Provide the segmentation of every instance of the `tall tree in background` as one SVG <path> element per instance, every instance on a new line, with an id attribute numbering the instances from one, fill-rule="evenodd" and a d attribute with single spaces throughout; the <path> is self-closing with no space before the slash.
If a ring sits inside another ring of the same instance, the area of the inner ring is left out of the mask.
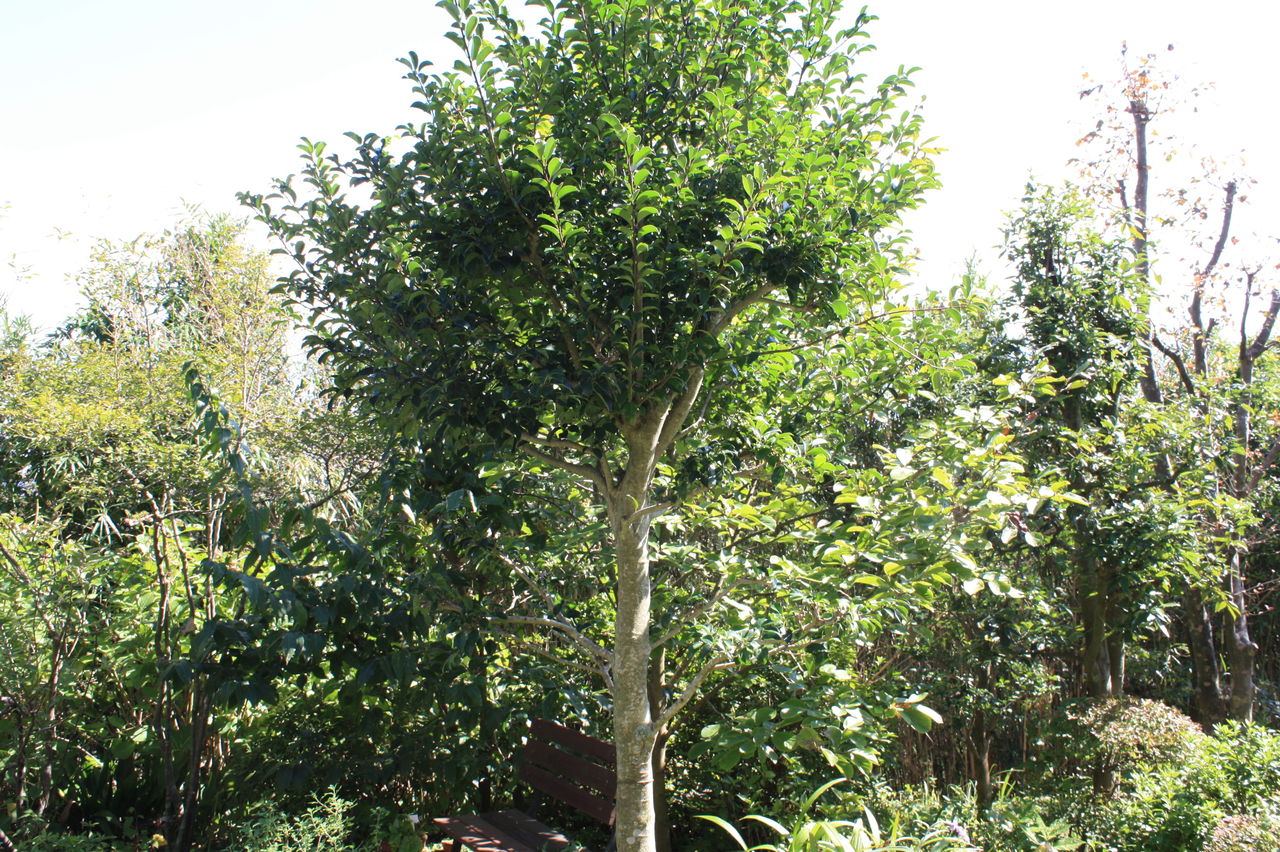
<path id="1" fill-rule="evenodd" d="M 611 643 L 579 642 L 610 684 L 618 759 L 618 849 L 628 852 L 655 848 L 651 758 L 658 732 L 725 660 L 714 653 L 656 715 L 649 692 L 649 673 L 662 639 L 653 635 L 650 533 L 652 522 L 691 494 L 691 483 L 668 482 L 660 467 L 697 443 L 727 374 L 772 350 L 814 347 L 864 321 L 893 285 L 896 217 L 933 183 L 931 166 L 919 144 L 919 120 L 895 106 L 908 80 L 901 73 L 868 88 L 853 62 L 866 45 L 863 14 L 849 31 L 834 31 L 838 5 L 827 0 L 688 0 L 672 3 L 549 2 L 536 39 L 528 37 L 500 3 L 444 3 L 456 21 L 449 36 L 464 53 L 452 72 L 433 75 L 415 55 L 407 61 L 426 119 L 392 142 L 364 136 L 349 163 L 323 157 L 324 146 L 307 144 L 309 195 L 284 182 L 274 197 L 250 199 L 298 263 L 286 287 L 315 313 L 310 348 L 334 369 L 335 389 L 366 402 L 433 459 L 463 471 L 522 458 L 526 469 L 571 476 L 592 494 L 607 524 L 606 548 L 616 605 Z M 542 623 L 571 636 L 579 632 L 552 608 Z M 347 199 L 343 184 L 372 192 L 372 205 Z"/>
<path id="2" fill-rule="evenodd" d="M 1275 321 L 1280 311 L 1280 292 L 1273 287 L 1261 312 L 1253 310 L 1253 300 L 1262 295 L 1270 260 L 1231 260 L 1228 252 L 1241 241 L 1233 234 L 1233 217 L 1248 179 L 1225 174 L 1209 159 L 1173 186 L 1153 192 L 1152 122 L 1174 108 L 1170 81 L 1150 55 L 1125 60 L 1124 74 L 1117 87 L 1096 86 L 1081 94 L 1102 93 L 1110 98 L 1096 130 L 1080 140 L 1091 148 L 1083 166 L 1097 196 L 1108 201 L 1130 236 L 1139 274 L 1150 288 L 1156 280 L 1183 285 L 1185 320 L 1162 322 L 1156 310 L 1152 312 L 1142 389 L 1146 401 L 1162 407 L 1185 407 L 1189 430 L 1195 432 L 1199 463 L 1212 479 L 1213 507 L 1204 513 L 1208 533 L 1217 540 L 1222 569 L 1209 587 L 1190 581 L 1183 601 L 1198 717 L 1211 724 L 1226 717 L 1251 720 L 1256 696 L 1255 645 L 1249 633 L 1250 604 L 1247 543 L 1259 524 L 1251 509 L 1280 451 L 1280 437 L 1259 426 L 1256 416 L 1255 371 L 1271 344 Z M 1206 598 L 1205 591 L 1226 595 L 1226 624 L 1221 632 L 1231 672 L 1221 672 L 1213 612 L 1225 611 Z M 1168 455 L 1157 460 L 1157 476 L 1172 485 L 1174 478 Z M 1169 147 L 1158 160 L 1172 161 L 1177 151 Z M 1217 198 L 1200 196 L 1207 187 Z"/>
<path id="3" fill-rule="evenodd" d="M 1059 391 L 1042 405 L 1036 428 L 1045 444 L 1046 462 L 1063 470 L 1073 491 L 1088 498 L 1066 509 L 1084 642 L 1080 657 L 1085 690 L 1096 699 L 1124 694 L 1124 608 L 1117 544 L 1109 534 L 1107 516 L 1120 510 L 1127 484 L 1119 455 L 1131 437 L 1125 435 L 1120 413 L 1137 379 L 1143 323 L 1139 310 L 1146 300 L 1123 242 L 1106 239 L 1089 226 L 1089 206 L 1071 189 L 1061 192 L 1030 190 L 1020 214 L 1011 223 L 1006 253 L 1015 266 L 1014 292 L 1020 304 L 1020 320 L 1033 358 L 1042 360 L 1061 383 Z"/>

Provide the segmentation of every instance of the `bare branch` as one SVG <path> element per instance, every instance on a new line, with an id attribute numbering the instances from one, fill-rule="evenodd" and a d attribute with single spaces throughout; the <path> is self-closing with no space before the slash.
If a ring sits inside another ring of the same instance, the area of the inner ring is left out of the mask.
<path id="1" fill-rule="evenodd" d="M 537 593 L 547 607 L 549 612 L 554 612 L 557 605 L 553 597 L 539 584 L 533 579 L 531 575 L 513 561 L 499 553 L 498 559 L 512 570 L 533 590 Z"/>
<path id="2" fill-rule="evenodd" d="M 1250 362 L 1255 361 L 1262 355 L 1268 344 L 1277 318 L 1277 314 L 1280 310 L 1280 291 L 1272 290 L 1270 302 L 1266 311 L 1261 328 L 1253 341 L 1248 347 L 1245 353 Z M 1256 273 L 1249 273 L 1249 284 L 1251 289 L 1253 277 Z"/>
<path id="3" fill-rule="evenodd" d="M 1148 253 L 1148 215 L 1149 171 L 1147 141 L 1147 127 L 1151 118 L 1151 112 L 1147 104 L 1140 98 L 1134 98 L 1130 100 L 1129 111 L 1133 118 L 1134 130 L 1136 181 L 1133 204 L 1133 211 L 1136 215 L 1133 240 L 1134 251 L 1138 259 L 1142 279 L 1145 283 L 1150 280 L 1150 259 Z"/>
<path id="4" fill-rule="evenodd" d="M 677 434 L 676 441 L 691 433 L 704 421 L 711 398 L 711 394 L 707 394 L 703 396 L 701 405 L 697 415 L 689 422 L 682 426 L 681 431 Z"/>
<path id="5" fill-rule="evenodd" d="M 1230 181 L 1225 188 L 1225 197 L 1220 232 L 1210 257 L 1204 269 L 1199 273 L 1199 277 L 1205 281 L 1209 278 L 1220 259 L 1229 238 L 1230 228 L 1235 196 L 1237 189 L 1236 181 Z"/>
<path id="6" fill-rule="evenodd" d="M 764 543 L 772 543 L 785 535 L 792 525 L 808 520 L 819 518 L 831 511 L 831 507 L 824 507 L 817 510 L 788 518 L 778 521 L 772 528 L 764 527 L 742 533 L 730 540 L 725 549 L 732 550 L 746 540 L 765 533 L 777 533 L 774 537 Z"/>
<path id="7" fill-rule="evenodd" d="M 1196 395 L 1197 391 L 1193 379 L 1187 369 L 1183 358 L 1178 352 L 1161 341 L 1158 336 L 1152 334 L 1150 338 L 1151 344 L 1170 359 L 1174 364 L 1183 385 L 1190 394 Z"/>
<path id="8" fill-rule="evenodd" d="M 1255 469 L 1251 478 L 1248 484 L 1248 493 L 1252 493 L 1256 490 L 1262 479 L 1275 463 L 1280 453 L 1280 436 L 1273 443 L 1259 465 Z"/>
<path id="9" fill-rule="evenodd" d="M 521 440 L 534 445 L 545 448 L 569 450 L 586 454 L 595 457 L 599 454 L 590 447 L 575 441 L 564 439 L 546 438 L 526 433 L 521 435 Z"/>
<path id="10" fill-rule="evenodd" d="M 792 312 L 807 314 L 812 314 L 816 313 L 816 309 L 809 306 L 799 305 L 795 305 L 789 302 L 771 298 L 764 298 L 760 302 L 767 304 Z"/>
<path id="11" fill-rule="evenodd" d="M 894 317 L 945 312 L 964 304 L 964 301 L 939 305 L 895 308 L 879 313 L 870 315 L 840 326 L 810 340 L 790 346 L 764 350 L 757 350 L 751 354 L 757 357 L 800 351 L 813 348 L 830 340 L 851 333 L 856 329 L 871 325 L 877 321 Z M 719 359 L 718 363 L 722 363 L 730 358 Z"/>
<path id="12" fill-rule="evenodd" d="M 671 406 L 663 420 L 658 436 L 654 458 L 662 458 L 671 447 L 684 425 L 701 391 L 705 375 L 705 368 L 699 367 L 692 371 L 684 390 Z"/>
<path id="13" fill-rule="evenodd" d="M 550 651 L 540 647 L 516 641 L 512 643 L 513 650 L 527 652 L 551 661 L 560 665 L 600 677 L 608 683 L 610 679 L 606 669 L 602 667 L 593 667 L 560 657 Z"/>
<path id="14" fill-rule="evenodd" d="M 672 719 L 694 696 L 705 679 L 715 671 L 735 666 L 726 654 L 720 653 L 715 656 L 696 673 L 681 692 L 656 723 L 659 729 L 669 724 Z M 796 638 L 792 640 L 773 643 L 767 642 L 763 644 L 774 654 L 795 649 L 812 641 L 812 631 L 821 625 L 833 623 L 836 619 L 816 617 L 791 632 Z"/>
<path id="15" fill-rule="evenodd" d="M 770 283 L 766 283 L 727 307 L 723 313 L 709 324 L 707 328 L 708 333 L 715 337 L 719 335 L 735 318 L 749 308 L 764 301 L 769 295 L 777 289 L 778 285 Z"/>

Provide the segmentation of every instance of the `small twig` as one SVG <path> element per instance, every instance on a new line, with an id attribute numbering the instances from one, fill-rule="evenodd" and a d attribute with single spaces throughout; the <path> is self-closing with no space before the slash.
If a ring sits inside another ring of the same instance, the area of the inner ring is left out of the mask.
<path id="1" fill-rule="evenodd" d="M 608 684 L 609 680 L 607 672 L 603 667 L 591 667 L 556 655 L 544 648 L 517 641 L 513 641 L 512 646 L 513 650 L 527 652 L 564 666 L 596 676 L 602 677 Z"/>
<path id="2" fill-rule="evenodd" d="M 555 599 L 539 584 L 533 579 L 531 575 L 514 562 L 505 556 L 499 554 L 498 559 L 510 568 L 532 589 L 536 592 L 546 605 L 549 611 L 554 612 L 557 606 Z"/>

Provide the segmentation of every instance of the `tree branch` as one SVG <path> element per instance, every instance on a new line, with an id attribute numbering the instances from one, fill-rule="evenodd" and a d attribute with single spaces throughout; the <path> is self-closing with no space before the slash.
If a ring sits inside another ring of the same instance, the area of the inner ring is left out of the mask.
<path id="1" fill-rule="evenodd" d="M 1202 280 L 1207 280 L 1213 271 L 1220 259 L 1228 240 L 1237 185 L 1235 181 L 1230 181 L 1225 188 L 1225 198 L 1220 232 L 1210 257 L 1206 265 L 1199 275 Z"/>
<path id="2" fill-rule="evenodd" d="M 1178 352 L 1164 343 L 1153 333 L 1150 337 L 1151 344 L 1170 359 L 1174 364 L 1183 385 L 1190 394 L 1197 395 L 1197 391 L 1193 380 L 1186 367 L 1184 360 Z"/>
<path id="3" fill-rule="evenodd" d="M 527 652 L 551 661 L 557 664 L 596 676 L 601 676 L 609 686 L 611 680 L 606 669 L 602 667 L 593 667 L 560 657 L 543 648 L 516 640 L 513 644 L 513 650 Z"/>
<path id="4" fill-rule="evenodd" d="M 556 602 L 552 596 L 523 569 L 513 561 L 499 553 L 498 559 L 505 564 L 512 570 L 533 590 L 537 593 L 547 607 L 549 612 L 554 612 L 557 606 Z"/>
<path id="5" fill-rule="evenodd" d="M 25 586 L 32 595 L 32 605 L 37 615 L 45 626 L 50 636 L 55 634 L 56 630 L 51 620 L 45 612 L 38 595 L 38 591 L 30 576 L 16 558 L 5 546 L 0 540 L 0 554 L 11 567 L 11 573 Z"/>
<path id="6" fill-rule="evenodd" d="M 519 449 L 530 456 L 581 478 L 596 485 L 603 491 L 607 491 L 607 486 L 599 470 L 590 466 L 571 462 L 541 450 L 526 440 L 519 445 Z"/>
<path id="7" fill-rule="evenodd" d="M 614 654 L 592 641 L 570 624 L 547 617 L 511 615 L 505 616 L 491 616 L 488 620 L 498 623 L 516 624 L 546 627 L 560 631 L 573 640 L 578 647 L 590 656 L 600 659 L 608 663 L 612 663 Z"/>
<path id="8" fill-rule="evenodd" d="M 599 454 L 590 447 L 575 441 L 565 439 L 545 438 L 526 433 L 521 435 L 521 440 L 534 445 L 545 448 L 570 450 L 587 454 L 595 457 Z"/>
<path id="9" fill-rule="evenodd" d="M 664 418 L 658 436 L 654 458 L 661 459 L 671 447 L 680 432 L 700 394 L 705 377 L 705 367 L 697 367 L 691 373 L 684 389 L 674 402 Z"/>
<path id="10" fill-rule="evenodd" d="M 696 694 L 703 681 L 715 671 L 731 665 L 727 656 L 723 654 L 717 654 L 696 673 L 681 692 L 675 701 L 671 703 L 654 724 L 655 730 L 661 730 L 669 725 L 672 720 L 689 702 Z"/>
<path id="11" fill-rule="evenodd" d="M 1280 307 L 1280 291 L 1272 290 L 1270 302 L 1266 311 L 1262 325 L 1257 335 L 1247 349 L 1245 354 L 1251 362 L 1256 360 L 1262 355 L 1270 340 Z M 1255 273 L 1249 273 L 1248 284 L 1251 288 Z"/>
<path id="12" fill-rule="evenodd" d="M 707 332 L 713 337 L 717 337 L 736 317 L 749 308 L 764 301 L 772 292 L 778 288 L 777 284 L 766 283 L 727 307 L 724 312 L 707 326 Z"/>
<path id="13" fill-rule="evenodd" d="M 686 627 L 699 619 L 716 606 L 735 590 L 744 586 L 762 583 L 763 579 L 751 578 L 742 578 L 724 586 L 718 586 L 711 596 L 696 606 L 674 619 L 668 628 L 658 639 L 651 643 L 650 650 L 654 651 L 674 638 Z"/>
<path id="14" fill-rule="evenodd" d="M 1278 456 L 1280 456 L 1280 436 L 1273 443 L 1259 465 L 1255 469 L 1251 478 L 1248 484 L 1248 493 L 1254 492 L 1260 483 L 1262 479 L 1274 464 Z"/>

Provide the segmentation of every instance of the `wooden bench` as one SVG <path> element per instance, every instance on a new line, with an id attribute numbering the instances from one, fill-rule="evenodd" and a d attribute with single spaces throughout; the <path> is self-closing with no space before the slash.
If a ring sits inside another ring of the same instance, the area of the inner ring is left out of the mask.
<path id="1" fill-rule="evenodd" d="M 574 845 L 566 836 L 534 819 L 536 808 L 544 796 L 549 796 L 613 828 L 616 784 L 616 748 L 610 744 L 551 721 L 533 720 L 517 776 L 541 795 L 524 811 L 512 809 L 483 814 L 437 818 L 433 822 L 450 837 L 444 852 L 458 852 L 463 845 L 478 852 L 560 852 Z M 611 839 L 606 852 L 612 852 L 615 843 Z"/>

